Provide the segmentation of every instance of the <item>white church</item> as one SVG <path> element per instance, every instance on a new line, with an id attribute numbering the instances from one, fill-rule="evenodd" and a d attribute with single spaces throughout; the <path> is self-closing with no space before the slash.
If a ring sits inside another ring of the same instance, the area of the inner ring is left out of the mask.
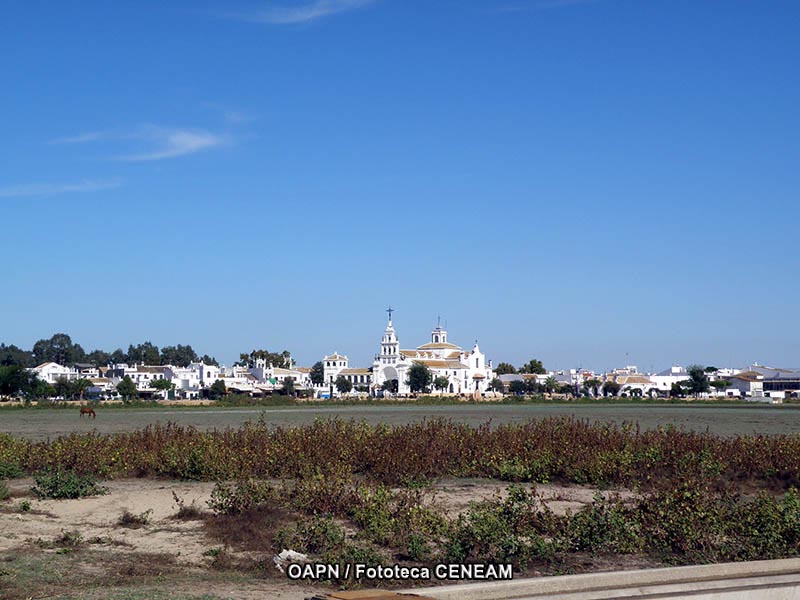
<path id="1" fill-rule="evenodd" d="M 491 361 L 487 361 L 476 341 L 470 352 L 448 341 L 448 332 L 438 323 L 431 333 L 431 341 L 413 349 L 402 349 L 391 319 L 393 310 L 388 309 L 389 319 L 380 344 L 380 352 L 376 356 L 371 369 L 350 369 L 346 356 L 335 353 L 323 359 L 325 386 L 331 386 L 339 376 L 347 377 L 356 387 L 368 386 L 371 394 L 378 395 L 384 390 L 403 395 L 411 393 L 408 383 L 408 371 L 414 363 L 423 364 L 430 370 L 434 378 L 443 377 L 448 380 L 447 394 L 477 395 L 487 391 L 489 385 L 494 378 Z"/>

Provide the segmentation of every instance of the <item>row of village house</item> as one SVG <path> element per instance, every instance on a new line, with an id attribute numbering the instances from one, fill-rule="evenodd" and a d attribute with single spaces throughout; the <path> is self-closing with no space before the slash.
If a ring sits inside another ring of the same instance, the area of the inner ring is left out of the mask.
<path id="1" fill-rule="evenodd" d="M 89 397 L 114 398 L 118 396 L 116 386 L 126 377 L 131 378 L 141 397 L 171 397 L 194 399 L 201 397 L 203 390 L 211 387 L 216 381 L 221 380 L 229 392 L 253 395 L 269 394 L 282 388 L 286 378 L 291 377 L 297 389 L 311 389 L 310 369 L 301 367 L 275 368 L 258 359 L 253 367 L 230 367 L 211 365 L 203 363 L 192 363 L 186 367 L 163 365 L 154 366 L 144 365 L 113 364 L 103 367 L 87 364 L 76 364 L 69 367 L 52 362 L 48 362 L 31 369 L 39 378 L 53 385 L 60 379 L 72 380 L 87 379 L 92 384 L 85 394 Z M 173 392 L 157 391 L 153 386 L 153 382 L 162 379 L 174 384 Z"/>
<path id="2" fill-rule="evenodd" d="M 727 386 L 720 389 L 713 389 L 700 397 L 721 397 L 740 398 L 753 401 L 779 403 L 788 398 L 800 398 L 800 369 L 774 368 L 756 364 L 742 369 L 725 368 L 708 373 L 710 381 L 719 380 L 726 382 Z M 512 380 L 535 378 L 539 384 L 553 374 L 560 385 L 564 384 L 579 387 L 585 386 L 585 382 L 595 379 L 602 383 L 614 382 L 620 386 L 617 395 L 639 395 L 653 397 L 664 397 L 670 394 L 674 384 L 683 382 L 691 378 L 685 367 L 674 366 L 660 372 L 651 374 L 639 373 L 637 366 L 626 366 L 601 375 L 589 371 L 581 370 L 562 371 L 545 375 L 529 375 L 525 374 L 501 375 L 500 378 L 507 388 Z M 596 392 L 602 394 L 602 385 Z"/>
<path id="3" fill-rule="evenodd" d="M 39 378 L 52 384 L 61 379 L 88 379 L 92 384 L 86 394 L 90 397 L 113 398 L 117 396 L 116 385 L 126 376 L 130 377 L 142 397 L 174 397 L 190 399 L 197 398 L 217 380 L 221 380 L 229 391 L 253 396 L 270 394 L 283 388 L 286 378 L 292 378 L 295 389 L 312 392 L 319 398 L 337 394 L 332 382 L 340 375 L 349 379 L 356 389 L 367 389 L 371 382 L 369 369 L 349 369 L 346 362 L 341 363 L 343 368 L 331 372 L 328 366 L 333 364 L 326 356 L 325 382 L 318 386 L 312 384 L 310 376 L 311 369 L 303 367 L 277 368 L 260 360 L 250 367 L 236 366 L 230 367 L 193 363 L 186 367 L 113 364 L 103 368 L 88 364 L 64 366 L 49 361 L 32 369 Z M 534 380 L 543 384 L 547 378 L 554 377 L 560 385 L 583 387 L 586 381 L 596 379 L 602 382 L 612 381 L 620 385 L 619 394 L 639 394 L 652 397 L 668 395 L 674 384 L 690 378 L 685 368 L 676 366 L 655 374 L 642 374 L 634 365 L 599 375 L 587 370 L 554 371 L 543 375 L 519 374 L 499 375 L 507 391 L 513 380 Z M 729 382 L 726 389 L 713 391 L 708 395 L 744 398 L 757 401 L 779 402 L 786 398 L 800 396 L 800 369 L 777 369 L 756 364 L 743 369 L 721 369 L 711 376 Z M 152 381 L 164 378 L 174 384 L 174 392 L 157 392 L 152 386 Z M 345 358 L 335 353 L 336 358 Z"/>

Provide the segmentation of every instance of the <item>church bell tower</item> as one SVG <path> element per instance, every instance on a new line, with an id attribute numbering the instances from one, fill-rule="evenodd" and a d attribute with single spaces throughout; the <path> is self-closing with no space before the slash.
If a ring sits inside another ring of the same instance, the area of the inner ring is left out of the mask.
<path id="1" fill-rule="evenodd" d="M 378 362 L 385 365 L 398 363 L 399 357 L 399 343 L 392 322 L 392 314 L 395 310 L 390 307 L 386 310 L 389 316 L 388 323 L 382 338 L 380 354 L 378 358 Z"/>
<path id="2" fill-rule="evenodd" d="M 438 344 L 443 344 L 447 343 L 447 332 L 445 328 L 441 327 L 441 320 L 439 316 L 437 319 L 437 325 L 435 329 L 431 332 L 431 343 Z"/>

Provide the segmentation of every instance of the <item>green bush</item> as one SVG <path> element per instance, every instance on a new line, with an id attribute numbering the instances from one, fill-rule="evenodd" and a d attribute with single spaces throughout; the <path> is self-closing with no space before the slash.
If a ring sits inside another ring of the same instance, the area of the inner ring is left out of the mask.
<path id="1" fill-rule="evenodd" d="M 9 498 L 10 494 L 8 487 L 5 481 L 0 480 L 0 501 L 3 501 Z"/>
<path id="2" fill-rule="evenodd" d="M 292 549 L 302 552 L 319 556 L 326 553 L 340 551 L 345 541 L 345 531 L 335 523 L 329 515 L 316 515 L 308 519 L 300 522 L 291 527 L 283 529 L 276 534 L 276 544 L 282 549 Z"/>
<path id="3" fill-rule="evenodd" d="M 17 462 L 10 462 L 0 461 L 0 479 L 14 479 L 23 476 L 23 470 Z"/>
<path id="4" fill-rule="evenodd" d="M 551 557 L 555 549 L 555 545 L 540 534 L 552 530 L 556 522 L 554 515 L 543 504 L 535 492 L 530 493 L 520 486 L 511 486 L 505 499 L 498 498 L 480 503 L 473 503 L 465 514 L 460 515 L 452 525 L 446 544 L 445 553 L 448 560 L 456 562 L 484 561 L 513 564 L 516 569 L 524 568 L 534 558 L 543 559 Z"/>
<path id="5" fill-rule="evenodd" d="M 97 495 L 104 495 L 108 489 L 99 485 L 93 476 L 79 474 L 73 471 L 64 471 L 56 469 L 42 471 L 34 475 L 35 485 L 30 489 L 38 498 L 73 499 Z"/>
<path id="6" fill-rule="evenodd" d="M 278 491 L 270 483 L 253 479 L 238 482 L 234 485 L 217 483 L 213 489 L 208 505 L 215 513 L 228 515 L 239 514 L 266 502 L 275 499 L 278 495 Z"/>
<path id="7" fill-rule="evenodd" d="M 641 534 L 641 525 L 633 516 L 630 509 L 624 505 L 618 497 L 606 500 L 600 493 L 596 493 L 592 504 L 565 519 L 563 535 L 565 549 L 571 551 L 601 551 L 619 553 L 635 553 L 641 551 L 645 541 Z"/>

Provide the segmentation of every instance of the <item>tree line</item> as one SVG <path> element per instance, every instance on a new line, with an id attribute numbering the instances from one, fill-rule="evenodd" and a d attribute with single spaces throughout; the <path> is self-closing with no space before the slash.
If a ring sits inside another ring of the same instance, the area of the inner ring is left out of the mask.
<path id="1" fill-rule="evenodd" d="M 119 348 L 111 352 L 97 349 L 87 353 L 80 344 L 73 342 L 70 336 L 64 333 L 56 333 L 51 338 L 38 340 L 29 351 L 12 344 L 0 343 L 0 366 L 16 366 L 28 368 L 48 362 L 53 362 L 66 366 L 80 363 L 93 365 L 97 367 L 105 366 L 111 363 L 142 363 L 150 365 L 170 365 L 185 367 L 194 362 L 218 365 L 217 359 L 208 355 L 199 356 L 190 345 L 171 345 L 160 348 L 149 341 L 134 345 L 130 344 L 126 352 Z"/>

